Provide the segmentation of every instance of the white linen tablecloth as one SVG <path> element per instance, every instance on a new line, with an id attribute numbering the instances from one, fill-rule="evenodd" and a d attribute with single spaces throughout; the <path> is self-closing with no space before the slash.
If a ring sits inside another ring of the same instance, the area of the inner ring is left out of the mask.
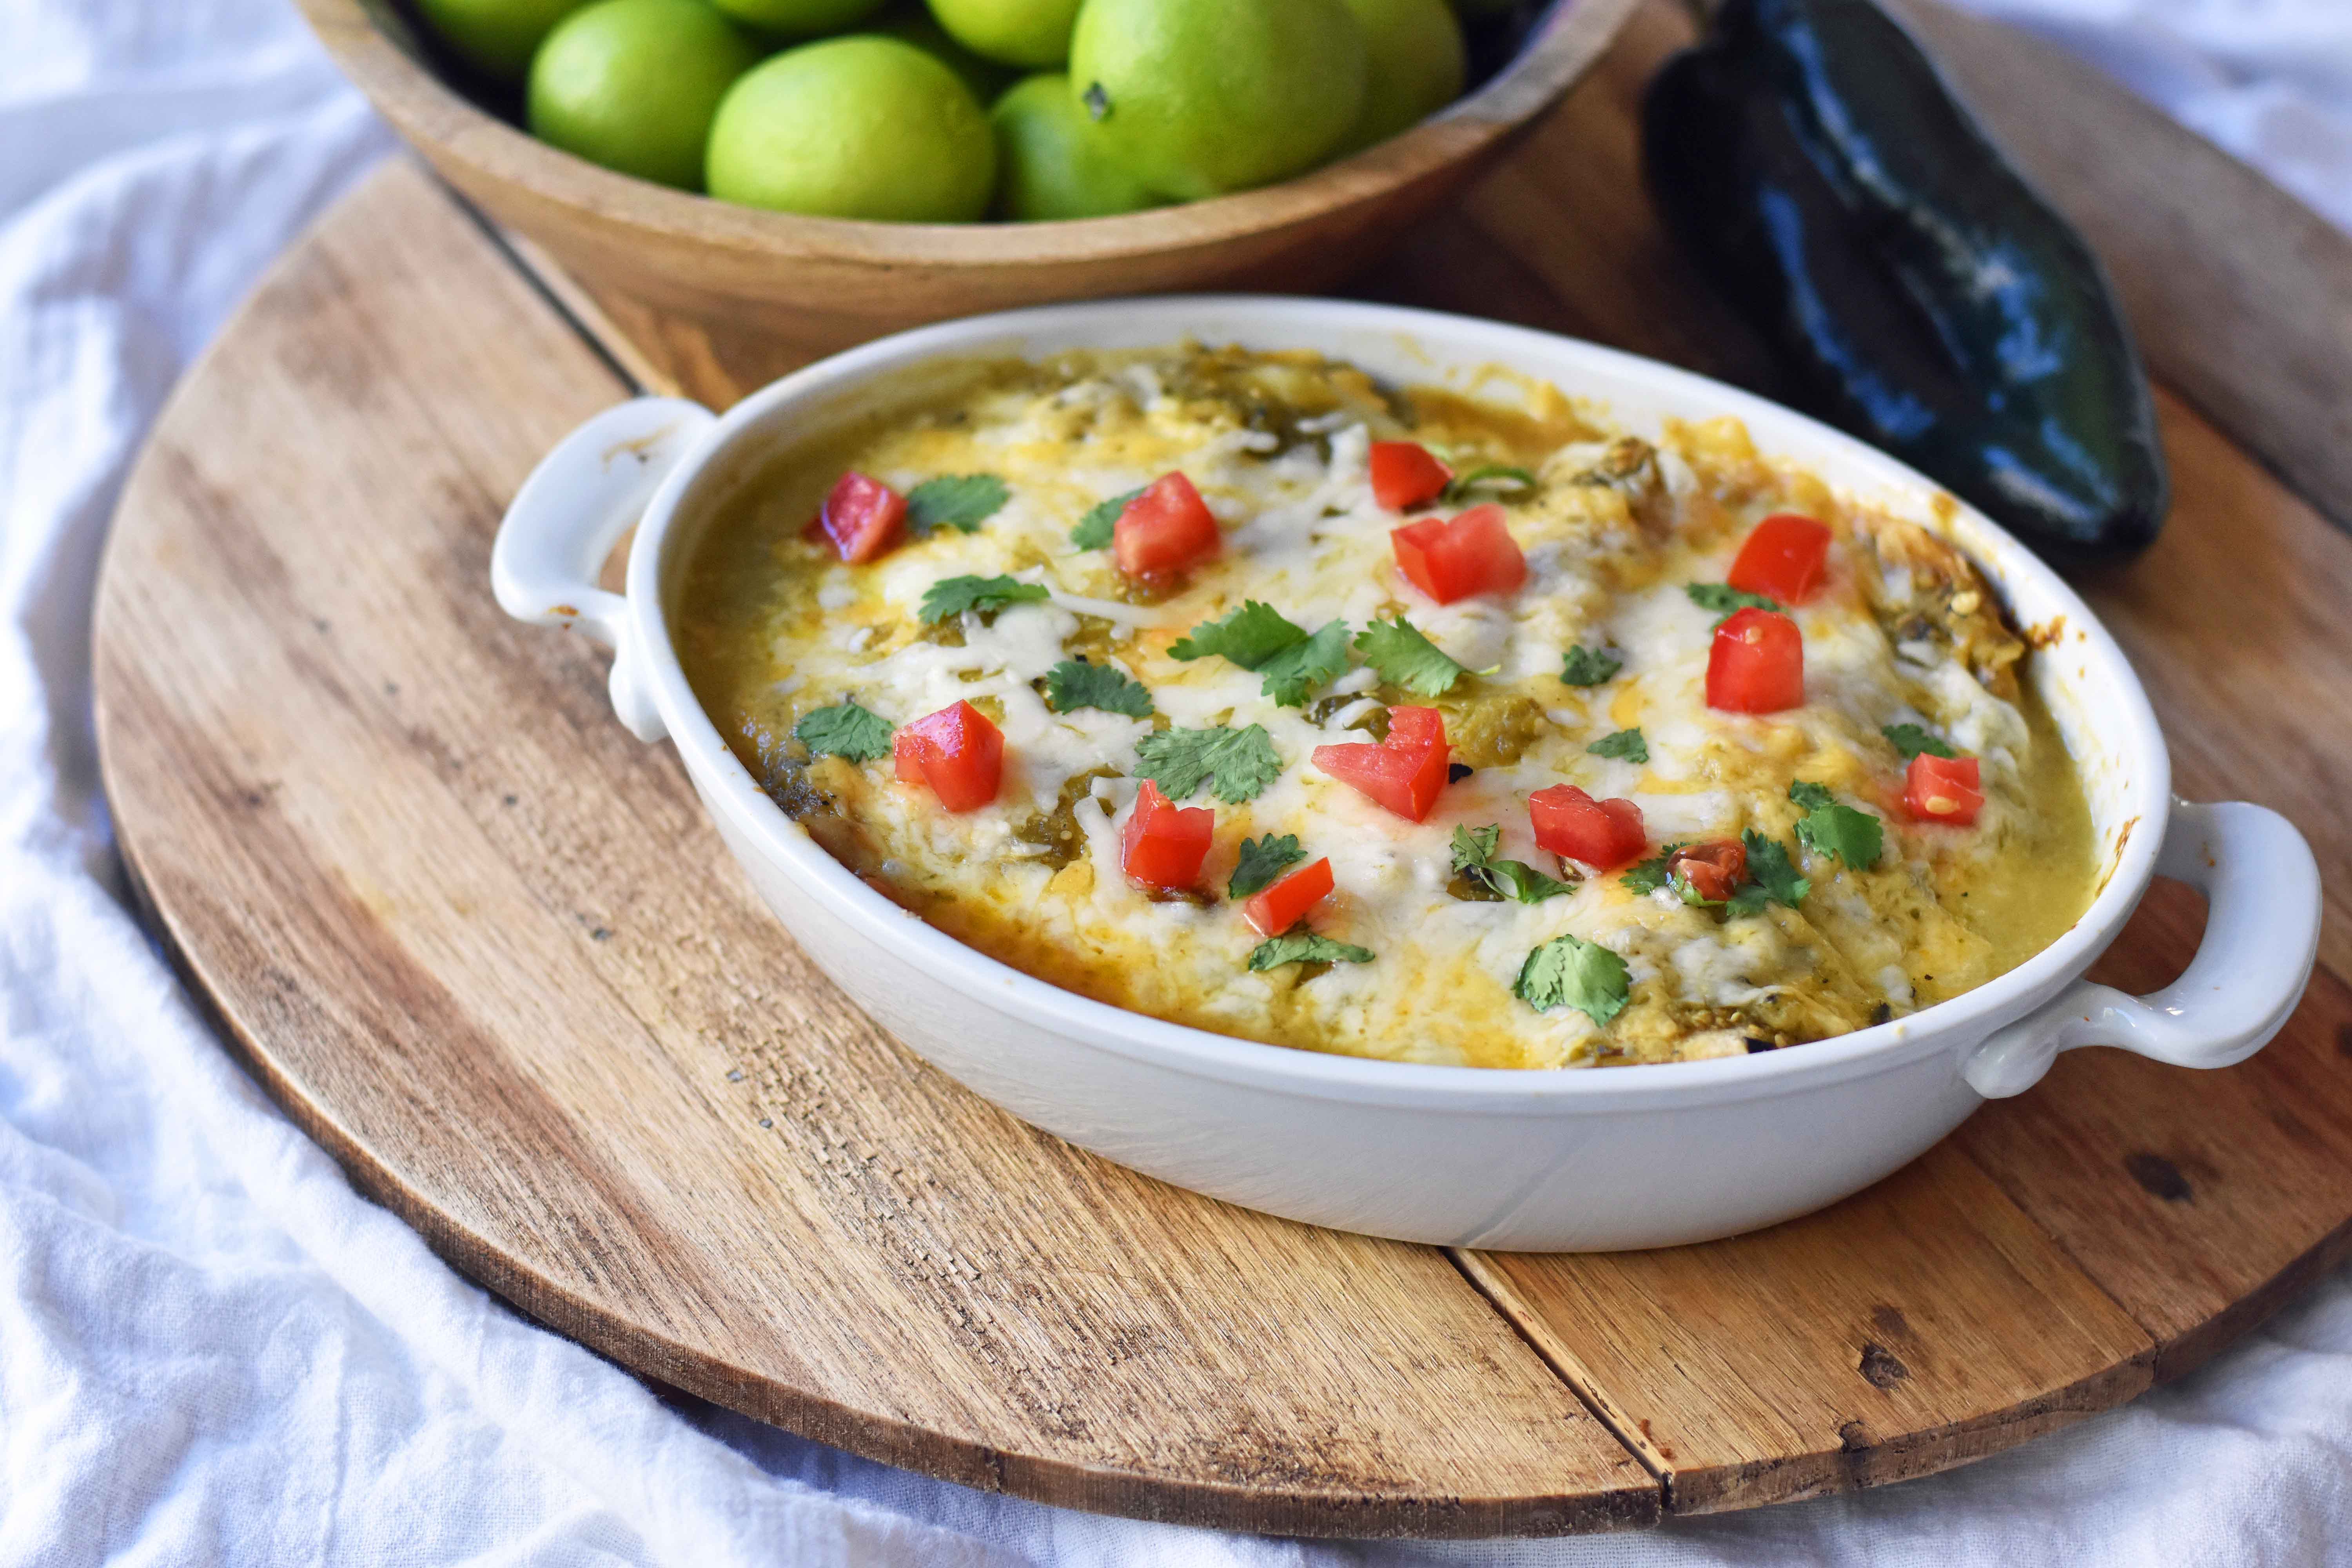
<path id="1" fill-rule="evenodd" d="M 222 1051 L 127 911 L 94 764 L 87 637 L 96 558 L 125 471 L 168 389 L 299 227 L 394 144 L 279 0 L 0 0 L 0 1568 L 23 1564 L 887 1563 L 2116 1563 L 2317 1564 L 2352 1558 L 2352 1283 L 2336 1278 L 2197 1377 L 2054 1437 L 1950 1475 L 1861 1496 L 1675 1524 L 1646 1535 L 1444 1548 L 1280 1542 L 1101 1519 L 974 1492 L 867 1463 L 704 1406 L 668 1405 L 612 1365 L 523 1321 L 441 1264 L 283 1119 Z M 2053 32 L 2352 227 L 2352 0 L 1976 0 L 1982 8 Z"/>

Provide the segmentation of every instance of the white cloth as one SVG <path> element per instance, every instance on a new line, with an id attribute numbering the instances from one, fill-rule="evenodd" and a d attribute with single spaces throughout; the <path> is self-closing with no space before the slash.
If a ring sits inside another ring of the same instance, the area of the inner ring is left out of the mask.
<path id="1" fill-rule="evenodd" d="M 278 0 L 0 0 L 0 1564 L 892 1563 L 2317 1563 L 2352 1557 L 2352 1284 L 2338 1277 L 2200 1376 L 2065 1434 L 1951 1475 L 1859 1497 L 1675 1524 L 1647 1536 L 1454 1548 L 1291 1543 L 1111 1521 L 985 1495 L 887 1469 L 697 1405 L 667 1403 L 611 1365 L 524 1322 L 441 1265 L 397 1220 L 363 1201 L 226 1058 L 125 910 L 93 760 L 87 641 L 97 550 L 128 464 L 170 385 L 297 228 L 392 144 Z M 2335 0 L 1979 0 L 2096 49 L 2183 114 L 2352 224 L 2352 9 Z"/>

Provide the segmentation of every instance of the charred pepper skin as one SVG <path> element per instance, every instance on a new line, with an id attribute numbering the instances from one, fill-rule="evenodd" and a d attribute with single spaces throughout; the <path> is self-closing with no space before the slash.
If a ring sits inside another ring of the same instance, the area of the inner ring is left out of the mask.
<path id="1" fill-rule="evenodd" d="M 2081 238 L 2005 162 L 1906 31 L 1869 0 L 1727 0 L 1706 40 L 1670 60 L 1650 85 L 1642 114 L 1645 177 L 1664 225 L 1717 289 L 1768 341 L 1800 405 L 1910 462 L 2054 560 L 2079 563 L 2129 555 L 2156 538 L 2169 501 L 2152 393 L 2104 270 Z"/>

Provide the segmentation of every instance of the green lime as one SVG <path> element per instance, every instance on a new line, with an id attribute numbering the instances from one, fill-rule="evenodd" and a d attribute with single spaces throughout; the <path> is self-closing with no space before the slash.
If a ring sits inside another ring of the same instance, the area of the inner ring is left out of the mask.
<path id="1" fill-rule="evenodd" d="M 929 0 L 930 10 L 944 29 L 964 46 L 985 58 L 1032 69 L 1059 67 L 1066 61 L 1080 0 Z"/>
<path id="2" fill-rule="evenodd" d="M 921 0 L 908 0 L 875 23 L 870 30 L 903 40 L 934 56 L 953 69 L 982 104 L 990 103 L 1017 79 L 1019 72 L 994 61 L 983 59 L 955 41 L 937 22 Z"/>
<path id="3" fill-rule="evenodd" d="M 1362 28 L 1343 0 L 1084 0 L 1072 43 L 1070 79 L 1119 159 L 1158 192 L 1190 200 L 1271 183 L 1313 166 L 1338 147 L 1361 109 L 1367 74 L 1367 46 Z"/>
<path id="4" fill-rule="evenodd" d="M 738 28 L 702 0 L 595 0 L 558 25 L 534 58 L 529 82 L 528 123 L 535 136 L 604 167 L 677 187 L 700 190 L 710 123 L 726 91 L 759 58 Z"/>
<path id="5" fill-rule="evenodd" d="M 1365 30 L 1369 49 L 1369 76 L 1363 107 L 1340 150 L 1354 152 L 1402 132 L 1460 96 L 1465 78 L 1465 49 L 1459 22 L 1446 0 L 1346 0 Z"/>
<path id="6" fill-rule="evenodd" d="M 555 25 L 584 0 L 418 0 L 421 10 L 436 33 L 463 58 L 486 73 L 501 79 L 519 80 L 525 75 L 536 48 Z"/>
<path id="7" fill-rule="evenodd" d="M 990 110 L 998 141 L 1000 166 L 995 209 L 999 216 L 1016 221 L 1073 219 L 1129 212 L 1160 205 L 1160 198 L 1112 157 L 1095 121 L 1073 93 L 1066 76 L 1042 73 L 1026 79 L 1006 92 Z"/>
<path id="8" fill-rule="evenodd" d="M 719 8 L 742 22 L 767 32 L 791 37 L 807 37 L 838 32 L 858 25 L 878 9 L 884 0 L 712 0 Z"/>
<path id="9" fill-rule="evenodd" d="M 819 216 L 913 222 L 961 222 L 980 219 L 993 190 L 996 144 L 985 113 L 960 79 L 935 57 L 896 38 L 861 35 L 806 45 L 772 58 L 741 78 L 720 104 L 709 142 L 707 169 L 710 195 L 746 205 Z"/>

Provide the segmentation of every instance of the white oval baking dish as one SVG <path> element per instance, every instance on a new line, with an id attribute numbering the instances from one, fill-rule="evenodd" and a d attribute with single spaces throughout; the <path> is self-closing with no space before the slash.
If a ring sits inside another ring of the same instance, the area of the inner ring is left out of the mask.
<path id="1" fill-rule="evenodd" d="M 2260 1049 L 2294 1008 L 2315 957 L 2320 902 L 2316 863 L 2294 826 L 2264 807 L 2173 801 L 2167 750 L 2147 700 L 2119 648 L 2064 583 L 1999 528 L 1885 455 L 1783 408 L 1691 374 L 1579 342 L 1497 323 L 1359 303 L 1215 295 L 1101 302 L 971 318 L 887 338 L 793 374 L 719 416 L 678 399 L 639 398 L 591 419 L 550 454 L 519 493 L 496 540 L 492 579 L 500 605 L 522 620 L 577 628 L 616 650 L 610 691 L 622 721 L 644 741 L 670 736 L 723 838 L 778 919 L 847 994 L 912 1050 L 1015 1115 L 1121 1163 L 1225 1200 L 1303 1221 L 1412 1241 L 1528 1250 L 1635 1249 L 1721 1237 L 1807 1213 L 1877 1180 L 1925 1152 L 1983 1102 L 2032 1087 L 2063 1048 L 2111 1045 L 2185 1067 L 2222 1068 Z M 1185 340 L 1323 352 L 1391 381 L 1510 392 L 1488 378 L 1495 366 L 1597 401 L 1626 429 L 1655 436 L 1662 419 L 1739 416 L 1763 452 L 1807 464 L 1837 486 L 1932 526 L 1966 550 L 2044 647 L 2030 665 L 2080 762 L 2107 872 L 2084 918 L 2053 945 L 1999 981 L 1908 1017 L 1831 1040 L 1743 1058 L 1600 1069 L 1520 1071 L 1401 1064 L 1295 1050 L 1219 1036 L 1121 1010 L 1042 983 L 950 939 L 858 881 L 771 802 L 726 745 L 687 683 L 668 632 L 673 575 L 715 504 L 778 448 L 920 394 L 923 367 L 939 362 L 1168 345 Z M 2179 983 L 2139 998 L 2082 980 L 2158 873 L 2194 884 L 2210 900 L 2202 947 Z M 594 585 L 600 563 L 634 523 L 625 596 Z"/>

